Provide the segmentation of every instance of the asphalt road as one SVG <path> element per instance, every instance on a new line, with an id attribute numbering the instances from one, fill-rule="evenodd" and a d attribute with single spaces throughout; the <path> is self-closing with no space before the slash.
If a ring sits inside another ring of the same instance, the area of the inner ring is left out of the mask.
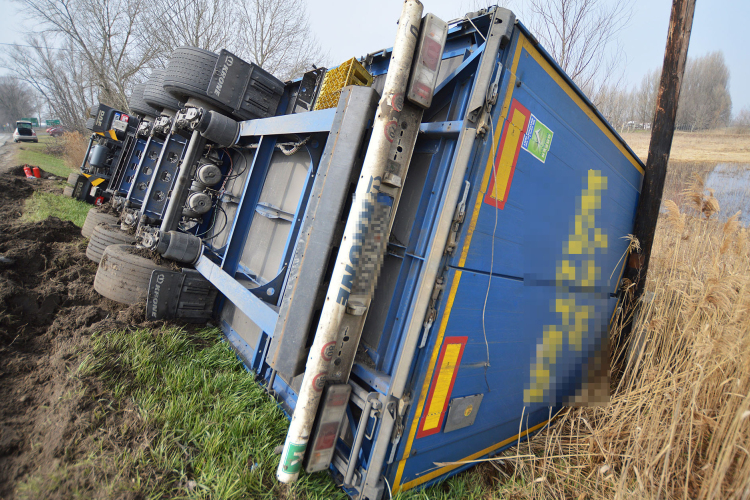
<path id="1" fill-rule="evenodd" d="M 4 174 L 7 171 L 14 166 L 8 160 L 10 156 L 12 145 L 12 134 L 8 133 L 0 133 L 0 173 Z"/>

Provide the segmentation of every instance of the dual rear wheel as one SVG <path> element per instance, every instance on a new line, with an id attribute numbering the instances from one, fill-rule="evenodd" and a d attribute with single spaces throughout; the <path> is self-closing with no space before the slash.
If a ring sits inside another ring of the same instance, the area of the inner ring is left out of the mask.
<path id="1" fill-rule="evenodd" d="M 154 263 L 151 259 L 139 254 L 139 250 L 133 245 L 136 237 L 120 229 L 117 217 L 111 214 L 101 212 L 91 208 L 82 229 L 82 235 L 90 239 L 85 253 L 89 259 L 100 264 L 94 283 L 95 290 L 102 296 L 123 304 L 137 304 L 146 300 L 151 273 L 155 269 L 169 270 L 168 267 Z"/>
<path id="2" fill-rule="evenodd" d="M 94 283 L 95 290 L 103 296 L 117 302 L 125 304 L 136 304 L 144 302 L 147 297 L 151 275 L 154 270 L 171 270 L 166 266 L 157 264 L 150 259 L 139 254 L 135 246 L 127 244 L 116 244 L 106 247 L 100 262 Z"/>

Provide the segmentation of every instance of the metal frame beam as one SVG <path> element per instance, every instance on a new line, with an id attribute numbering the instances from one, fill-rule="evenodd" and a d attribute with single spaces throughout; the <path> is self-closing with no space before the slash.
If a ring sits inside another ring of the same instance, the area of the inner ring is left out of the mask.
<path id="1" fill-rule="evenodd" d="M 196 269 L 239 309 L 261 328 L 264 332 L 273 332 L 279 314 L 269 305 L 257 297 L 251 292 L 204 255 L 198 261 L 195 265 Z"/>
<path id="2" fill-rule="evenodd" d="M 330 131 L 333 123 L 336 112 L 336 107 L 331 109 L 302 113 L 245 121 L 240 124 L 240 137 L 292 134 L 298 134 Z"/>

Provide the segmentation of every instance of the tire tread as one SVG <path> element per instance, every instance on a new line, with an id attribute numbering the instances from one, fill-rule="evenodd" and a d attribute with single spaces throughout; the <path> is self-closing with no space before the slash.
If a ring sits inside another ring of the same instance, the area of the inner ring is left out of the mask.
<path id="1" fill-rule="evenodd" d="M 93 208 L 88 211 L 87 217 L 82 227 L 81 232 L 83 237 L 90 238 L 94 231 L 94 230 L 99 223 L 113 224 L 117 223 L 118 219 L 117 217 L 111 214 L 102 212 L 94 208 Z"/>
<path id="2" fill-rule="evenodd" d="M 91 236 L 86 252 L 87 257 L 94 262 L 100 262 L 106 248 L 111 245 L 122 244 L 131 244 L 135 242 L 135 237 L 121 230 L 118 225 L 102 223 L 96 226 Z"/>
<path id="3" fill-rule="evenodd" d="M 169 270 L 167 266 L 158 265 L 149 259 L 133 254 L 134 247 L 127 245 L 112 245 L 107 247 L 101 260 L 94 282 L 94 287 L 96 291 L 105 297 L 120 303 L 129 304 L 137 304 L 145 300 L 148 292 L 148 285 L 153 270 Z"/>

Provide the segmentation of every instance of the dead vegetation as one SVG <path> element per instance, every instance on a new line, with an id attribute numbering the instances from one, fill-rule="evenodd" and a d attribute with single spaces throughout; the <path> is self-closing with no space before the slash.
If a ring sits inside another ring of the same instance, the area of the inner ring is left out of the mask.
<path id="1" fill-rule="evenodd" d="M 44 154 L 59 158 L 63 157 L 65 152 L 65 144 L 62 140 L 55 138 L 51 138 L 53 139 L 45 143 Z"/>
<path id="2" fill-rule="evenodd" d="M 713 164 L 725 162 L 750 163 L 750 135 L 741 133 L 735 129 L 721 129 L 701 132 L 675 132 L 670 155 L 670 161 L 677 162 L 713 162 Z M 643 162 L 646 162 L 650 138 L 650 132 L 629 132 L 621 135 Z"/>
<path id="3" fill-rule="evenodd" d="M 61 140 L 62 144 L 62 156 L 67 167 L 77 170 L 81 165 L 86 154 L 88 145 L 88 139 L 78 132 L 68 132 L 63 135 Z"/>
<path id="4" fill-rule="evenodd" d="M 716 217 L 720 207 L 713 194 L 704 190 L 703 179 L 699 174 L 683 193 L 683 207 L 672 201 L 665 202 L 666 214 L 660 221 L 654 246 L 646 300 L 638 306 L 633 332 L 613 358 L 622 360 L 620 371 L 613 374 L 612 402 L 608 407 L 565 409 L 548 432 L 541 433 L 493 462 L 512 498 L 645 499 L 745 499 L 750 497 L 750 291 L 749 233 L 739 225 L 737 213 L 722 222 Z M 625 316 L 620 314 L 614 326 L 613 341 L 616 345 Z"/>

